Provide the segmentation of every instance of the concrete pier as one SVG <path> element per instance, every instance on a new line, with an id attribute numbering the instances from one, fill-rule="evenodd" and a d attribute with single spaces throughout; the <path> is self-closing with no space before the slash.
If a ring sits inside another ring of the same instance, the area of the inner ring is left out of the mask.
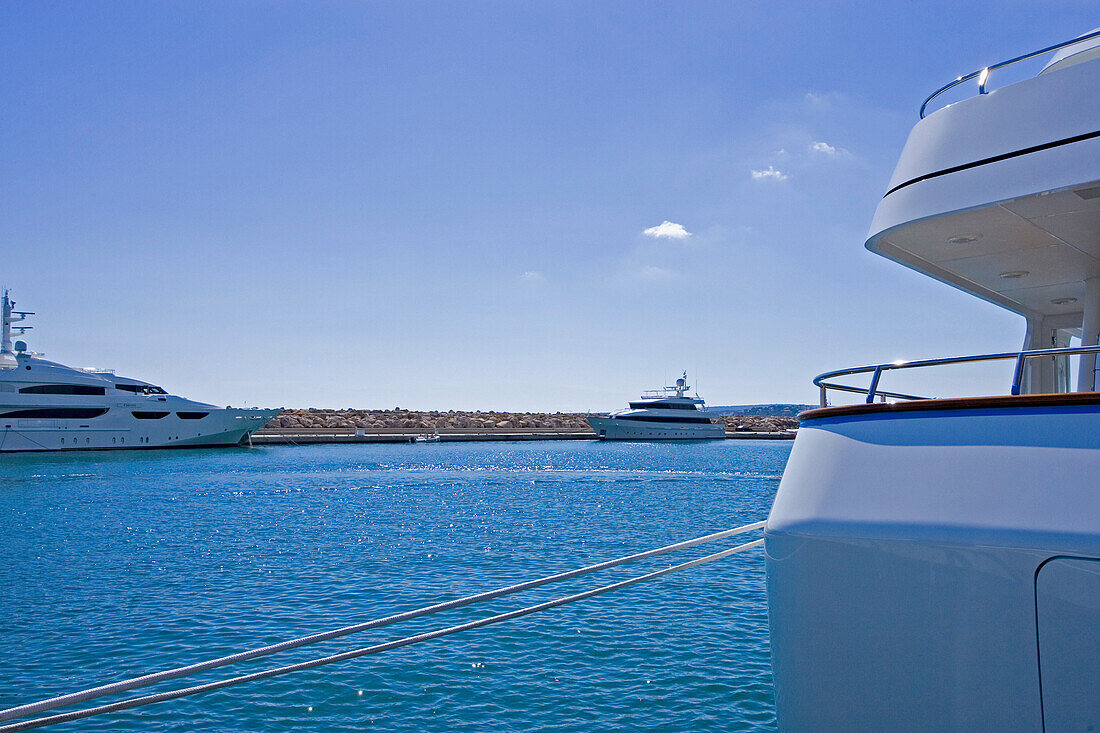
<path id="1" fill-rule="evenodd" d="M 347 428 L 265 428 L 252 435 L 251 441 L 253 445 L 294 445 L 350 443 L 411 443 L 425 432 L 396 429 L 359 430 Z M 476 430 L 445 429 L 439 431 L 440 442 L 516 441 L 559 440 L 597 440 L 593 431 L 568 431 L 535 428 L 518 430 L 510 429 L 484 429 Z M 793 432 L 757 432 L 739 431 L 726 433 L 726 439 L 760 439 L 787 440 L 795 438 Z"/>

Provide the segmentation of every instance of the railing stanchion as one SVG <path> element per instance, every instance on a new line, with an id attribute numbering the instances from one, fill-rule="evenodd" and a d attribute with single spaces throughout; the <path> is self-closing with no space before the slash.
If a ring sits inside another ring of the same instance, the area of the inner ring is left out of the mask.
<path id="1" fill-rule="evenodd" d="M 1016 396 L 1020 394 L 1024 366 L 1026 358 L 1026 352 L 1020 352 L 1016 359 L 1013 379 L 1011 387 L 1011 395 Z"/>
<path id="2" fill-rule="evenodd" d="M 866 399 L 866 403 L 869 404 L 873 403 L 875 395 L 877 391 L 878 383 L 883 369 L 883 365 L 880 365 L 875 368 L 868 391 Z"/>

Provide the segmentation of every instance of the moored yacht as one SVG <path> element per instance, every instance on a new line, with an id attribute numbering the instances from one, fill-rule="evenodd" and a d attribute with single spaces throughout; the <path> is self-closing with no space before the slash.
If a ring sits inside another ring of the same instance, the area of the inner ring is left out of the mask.
<path id="1" fill-rule="evenodd" d="M 0 341 L 0 452 L 219 446 L 235 445 L 245 442 L 252 433 L 281 411 L 277 409 L 224 408 L 171 395 L 157 385 L 105 371 L 75 368 L 52 362 L 29 350 L 23 340 L 12 341 L 13 330 L 21 337 L 31 327 L 18 325 L 33 312 L 15 311 L 7 290 L 0 299 L 2 334 Z"/>
<path id="2" fill-rule="evenodd" d="M 1028 330 L 1020 351 L 870 365 L 826 373 L 817 378 L 822 407 L 805 413 L 765 530 L 772 654 L 779 728 L 786 730 L 1068 731 L 1100 728 L 1100 396 L 1095 385 L 1100 302 L 1100 31 L 983 69 L 953 81 L 926 101 L 871 225 L 866 248 L 1023 316 Z M 999 360 L 1013 365 L 1011 383 L 986 386 L 980 396 L 943 399 L 905 393 L 891 383 L 903 369 Z M 1050 53 L 1055 54 L 1037 76 L 991 91 L 988 84 L 997 68 Z M 926 114 L 928 107 L 944 91 L 974 78 L 979 94 Z M 859 404 L 831 404 L 831 398 L 858 393 Z"/>
<path id="3" fill-rule="evenodd" d="M 700 440 L 725 438 L 725 430 L 722 424 L 713 422 L 705 412 L 705 402 L 697 396 L 691 397 L 684 394 L 690 389 L 685 371 L 673 386 L 645 392 L 640 399 L 630 402 L 627 409 L 617 411 L 605 416 L 588 416 L 587 420 L 600 440 Z"/>

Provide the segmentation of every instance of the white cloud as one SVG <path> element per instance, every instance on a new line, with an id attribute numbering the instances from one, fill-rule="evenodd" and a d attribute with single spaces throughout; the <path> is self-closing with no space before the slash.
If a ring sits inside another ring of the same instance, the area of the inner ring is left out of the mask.
<path id="1" fill-rule="evenodd" d="M 642 268 L 639 273 L 642 278 L 648 280 L 666 280 L 674 276 L 676 272 L 663 268 L 649 265 Z"/>
<path id="2" fill-rule="evenodd" d="M 535 271 L 525 271 L 520 277 L 521 281 L 532 282 L 540 282 L 545 281 L 545 276 L 541 272 Z"/>
<path id="3" fill-rule="evenodd" d="M 825 106 L 838 99 L 840 95 L 835 92 L 807 92 L 804 97 L 806 103 L 811 106 Z"/>
<path id="4" fill-rule="evenodd" d="M 680 224 L 665 220 L 659 225 L 645 229 L 642 234 L 654 238 L 665 238 L 683 240 L 693 235 Z"/>
<path id="5" fill-rule="evenodd" d="M 783 181 L 787 179 L 788 175 L 774 168 L 770 164 L 766 170 L 751 170 L 751 175 L 754 180 L 770 180 Z"/>
<path id="6" fill-rule="evenodd" d="M 820 141 L 814 142 L 810 145 L 810 150 L 814 152 L 821 153 L 832 156 L 837 154 L 837 148 L 825 142 Z"/>

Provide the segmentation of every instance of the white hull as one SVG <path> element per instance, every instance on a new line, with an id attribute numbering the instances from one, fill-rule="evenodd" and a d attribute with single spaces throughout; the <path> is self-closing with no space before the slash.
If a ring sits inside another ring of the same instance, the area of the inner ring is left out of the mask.
<path id="1" fill-rule="evenodd" d="M 209 408 L 205 417 L 198 419 L 182 419 L 172 412 L 158 420 L 136 420 L 127 408 L 115 406 L 102 417 L 80 420 L 18 419 L 0 419 L 0 453 L 41 451 L 233 446 L 246 441 L 248 436 L 281 411 L 278 410 L 230 409 Z"/>
<path id="2" fill-rule="evenodd" d="M 947 412 L 917 411 L 902 415 L 859 415 L 805 420 L 800 428 L 765 530 L 773 667 L 781 730 L 1002 730 L 1086 730 L 1100 722 L 1100 650 L 1095 626 L 1100 620 L 1100 512 L 1096 497 L 1100 467 L 1100 395 L 1091 406 L 981 409 Z"/>
<path id="3" fill-rule="evenodd" d="M 703 424 L 653 422 L 634 420 L 627 420 L 605 417 L 588 416 L 587 420 L 599 439 L 604 440 L 648 441 L 671 440 L 704 440 L 725 438 L 724 425 L 713 423 Z"/>

